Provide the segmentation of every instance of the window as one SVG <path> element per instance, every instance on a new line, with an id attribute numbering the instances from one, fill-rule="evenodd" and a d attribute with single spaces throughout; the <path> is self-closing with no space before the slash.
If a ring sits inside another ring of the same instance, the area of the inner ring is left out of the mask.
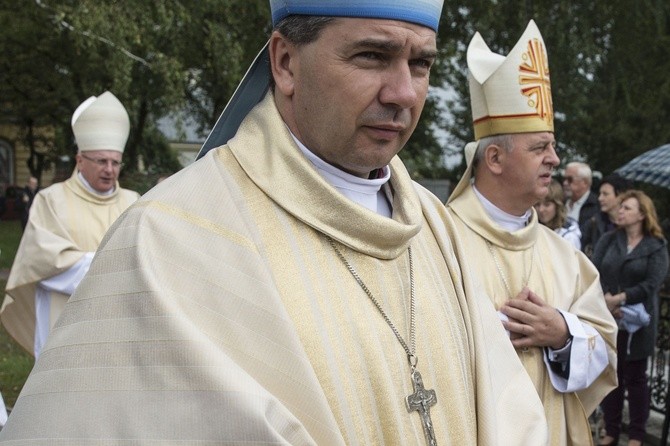
<path id="1" fill-rule="evenodd" d="M 0 184 L 14 184 L 14 152 L 12 146 L 5 141 L 0 139 Z"/>

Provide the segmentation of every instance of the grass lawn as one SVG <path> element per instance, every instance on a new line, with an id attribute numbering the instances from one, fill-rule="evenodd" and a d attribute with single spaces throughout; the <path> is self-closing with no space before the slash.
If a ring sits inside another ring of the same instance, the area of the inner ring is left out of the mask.
<path id="1" fill-rule="evenodd" d="M 9 220 L 7 221 L 0 221 L 0 269 L 9 269 L 11 266 L 19 244 L 22 233 L 21 225 L 19 220 Z"/>
<path id="2" fill-rule="evenodd" d="M 7 408 L 13 407 L 20 392 L 33 366 L 34 362 L 33 358 L 12 339 L 0 324 L 0 389 Z M 4 291 L 5 282 L 0 280 L 0 284 Z"/>
<path id="3" fill-rule="evenodd" d="M 33 357 L 23 350 L 7 333 L 0 324 L 0 389 L 5 403 L 9 408 L 13 406 L 34 363 Z M 20 223 L 17 219 L 10 221 L 0 221 L 0 269 L 7 270 L 11 267 L 22 233 Z M 0 279 L 0 288 L 3 292 L 1 296 L 4 300 L 4 292 L 6 284 L 5 279 Z"/>

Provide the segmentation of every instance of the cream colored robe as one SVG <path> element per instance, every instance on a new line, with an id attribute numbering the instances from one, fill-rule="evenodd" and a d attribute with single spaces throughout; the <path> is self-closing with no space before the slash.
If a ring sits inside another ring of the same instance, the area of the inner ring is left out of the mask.
<path id="1" fill-rule="evenodd" d="M 136 192 L 120 188 L 117 182 L 115 191 L 107 196 L 94 195 L 82 185 L 75 168 L 73 175 L 66 181 L 52 185 L 37 194 L 31 207 L 29 220 L 22 238 L 7 282 L 5 299 L 0 313 L 3 325 L 16 341 L 33 355 L 35 327 L 35 291 L 39 282 L 66 271 L 76 263 L 88 252 L 95 252 L 106 231 L 124 210 L 140 197 Z M 51 323 L 55 322 L 69 296 L 51 291 Z"/>
<path id="2" fill-rule="evenodd" d="M 466 294 L 481 296 L 455 262 L 445 227 L 446 209 L 433 195 L 411 181 L 399 158 L 392 161 L 393 219 L 385 218 L 349 200 L 328 185 L 297 148 L 275 107 L 270 95 L 248 115 L 234 139 L 155 187 L 117 221 L 100 247 L 89 272 L 66 306 L 0 437 L 12 444 L 160 444 L 423 445 L 425 440 L 418 412 L 407 413 L 404 398 L 413 392 L 406 355 L 387 324 L 329 245 L 324 234 L 331 236 L 407 340 L 410 286 L 407 247 L 412 246 L 416 288 L 416 352 L 425 387 L 436 391 L 438 403 L 430 410 L 439 445 L 540 445 L 546 442 L 546 425 L 540 401 L 506 337 L 489 299 L 466 299 Z"/>
<path id="3" fill-rule="evenodd" d="M 597 270 L 586 257 L 563 240 L 554 232 L 538 223 L 537 214 L 533 211 L 531 222 L 523 229 L 510 233 L 493 222 L 476 196 L 472 186 L 468 186 L 462 193 L 448 203 L 448 211 L 455 223 L 455 231 L 449 232 L 453 240 L 458 240 L 466 249 L 457 253 L 462 269 L 469 271 L 484 283 L 485 292 L 493 301 L 497 310 L 508 300 L 506 287 L 487 244 L 489 240 L 513 294 L 520 292 L 525 279 L 530 274 L 528 287 L 552 306 L 572 313 L 598 331 L 604 339 L 607 346 L 609 365 L 592 385 L 585 390 L 575 393 L 559 393 L 553 387 L 543 359 L 543 349 L 537 348 L 524 352 L 519 349 L 518 354 L 535 385 L 544 405 L 549 425 L 551 445 L 567 445 L 582 446 L 592 443 L 587 417 L 616 384 L 616 325 L 606 307 L 599 281 Z"/>

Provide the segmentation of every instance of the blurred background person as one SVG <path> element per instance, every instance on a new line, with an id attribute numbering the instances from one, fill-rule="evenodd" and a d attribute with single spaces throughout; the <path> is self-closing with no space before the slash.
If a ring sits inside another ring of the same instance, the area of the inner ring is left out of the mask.
<path id="1" fill-rule="evenodd" d="M 569 217 L 577 221 L 582 232 L 584 224 L 591 216 L 598 212 L 599 206 L 596 195 L 591 191 L 592 179 L 592 170 L 588 164 L 581 162 L 571 162 L 566 165 L 563 181 L 563 186 L 565 197 L 565 202 Z"/>
<path id="2" fill-rule="evenodd" d="M 124 148 L 129 135 L 130 123 L 126 109 L 110 91 L 97 97 L 91 96 L 75 110 L 71 122 L 78 149 L 75 171 L 68 180 L 53 185 L 37 193 L 32 204 L 27 225 L 16 254 L 7 283 L 5 300 L 0 311 L 1 320 L 8 332 L 20 345 L 37 358 L 50 330 L 70 296 L 88 270 L 94 254 L 106 231 L 122 212 L 139 197 L 137 193 L 120 187 L 118 181 Z"/>
<path id="3" fill-rule="evenodd" d="M 617 371 L 619 386 L 604 399 L 601 405 L 604 414 L 606 437 L 602 440 L 601 445 L 617 444 L 621 428 L 624 394 L 627 390 L 630 421 L 628 430 L 629 446 L 641 445 L 645 435 L 650 403 L 646 372 L 648 357 L 653 354 L 658 320 L 658 292 L 668 272 L 668 258 L 667 243 L 663 235 L 652 200 L 640 190 L 631 190 L 621 194 L 617 217 L 617 229 L 603 235 L 596 245 L 592 260 L 600 272 L 600 278 L 607 305 L 619 324 L 619 331 L 617 340 L 618 366 Z M 636 315 L 642 319 L 648 318 L 648 323 L 631 324 L 631 317 Z"/>
<path id="4" fill-rule="evenodd" d="M 548 188 L 548 192 L 544 199 L 539 202 L 535 205 L 539 221 L 544 225 L 555 231 L 559 235 L 579 250 L 581 245 L 580 243 L 581 233 L 577 221 L 567 217 L 567 210 L 563 198 L 563 189 L 560 183 L 553 179 Z"/>
<path id="5" fill-rule="evenodd" d="M 616 174 L 612 174 L 603 178 L 600 184 L 598 199 L 601 211 L 596 213 L 586 221 L 582 229 L 581 242 L 583 252 L 590 258 L 592 256 L 594 247 L 599 239 L 603 234 L 616 228 L 616 222 L 619 206 L 619 201 L 618 196 L 631 187 L 629 181 Z"/>
<path id="6" fill-rule="evenodd" d="M 17 198 L 18 203 L 17 204 L 21 212 L 21 226 L 24 231 L 28 221 L 29 211 L 32 204 L 35 196 L 39 190 L 38 179 L 31 175 L 27 184 L 23 189 L 21 193 Z"/>

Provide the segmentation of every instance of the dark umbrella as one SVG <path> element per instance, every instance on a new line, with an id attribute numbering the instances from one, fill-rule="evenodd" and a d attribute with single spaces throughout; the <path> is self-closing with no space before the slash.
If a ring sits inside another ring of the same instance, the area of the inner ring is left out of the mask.
<path id="1" fill-rule="evenodd" d="M 630 180 L 643 182 L 663 187 L 670 189 L 670 144 L 665 144 L 654 149 L 648 151 L 636 157 L 623 166 L 614 171 L 621 176 Z"/>

